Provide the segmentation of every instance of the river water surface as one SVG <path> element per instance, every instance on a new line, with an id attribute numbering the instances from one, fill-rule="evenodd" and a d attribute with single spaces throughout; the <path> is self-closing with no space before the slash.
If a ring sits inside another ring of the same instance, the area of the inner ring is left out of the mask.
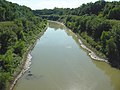
<path id="1" fill-rule="evenodd" d="M 120 90 L 120 71 L 110 67 L 109 65 L 103 62 L 100 62 L 92 60 L 87 54 L 87 52 L 80 47 L 78 40 L 73 33 L 69 31 L 66 27 L 60 24 L 54 22 L 50 22 L 50 24 L 43 36 L 40 38 L 31 53 L 32 57 L 32 63 L 30 67 L 31 67 L 18 81 L 17 85 L 15 86 L 14 90 Z"/>

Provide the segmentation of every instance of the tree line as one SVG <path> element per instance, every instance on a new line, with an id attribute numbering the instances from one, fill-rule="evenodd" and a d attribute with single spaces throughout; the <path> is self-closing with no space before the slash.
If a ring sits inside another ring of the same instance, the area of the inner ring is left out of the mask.
<path id="1" fill-rule="evenodd" d="M 66 9 L 62 8 L 56 8 L 56 7 L 53 9 L 49 9 L 37 10 L 33 10 L 33 13 L 38 16 L 45 15 L 78 15 L 76 16 L 88 15 L 86 16 L 95 15 L 100 17 L 104 17 L 108 19 L 113 19 L 120 20 L 120 1 L 115 1 L 111 2 L 100 0 L 102 1 L 98 1 L 94 3 L 90 2 L 92 3 L 82 4 L 80 7 L 71 9 L 69 8 L 64 8 Z"/>
<path id="2" fill-rule="evenodd" d="M 34 15 L 30 8 L 29 8 L 25 6 L 21 6 L 17 4 L 14 4 L 10 2 L 4 0 L 0 0 L 0 90 L 5 90 L 6 88 L 13 79 L 14 77 L 14 73 L 15 73 L 17 68 L 21 65 L 23 57 L 28 48 L 31 44 L 35 42 L 35 40 L 39 34 L 39 33 L 43 31 L 46 26 L 47 21 L 40 18 L 41 17 L 34 16 Z"/>

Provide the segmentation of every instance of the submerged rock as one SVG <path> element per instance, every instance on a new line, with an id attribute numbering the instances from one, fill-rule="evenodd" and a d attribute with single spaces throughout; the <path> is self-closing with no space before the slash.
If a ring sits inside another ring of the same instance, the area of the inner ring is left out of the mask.
<path id="1" fill-rule="evenodd" d="M 32 76 L 34 75 L 30 72 L 32 71 L 28 71 L 28 75 L 26 76 Z"/>
<path id="2" fill-rule="evenodd" d="M 34 75 L 30 72 L 32 71 L 28 71 L 27 76 L 25 77 L 28 81 L 29 80 L 34 78 Z"/>

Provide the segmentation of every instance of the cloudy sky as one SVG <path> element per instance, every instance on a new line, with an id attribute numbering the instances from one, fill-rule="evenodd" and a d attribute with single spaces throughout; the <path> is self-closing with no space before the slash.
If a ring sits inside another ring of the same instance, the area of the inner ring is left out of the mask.
<path id="1" fill-rule="evenodd" d="M 79 6 L 83 4 L 83 3 L 94 2 L 98 0 L 8 0 L 6 1 L 11 1 L 11 2 L 20 4 L 21 5 L 25 5 L 31 8 L 32 9 L 42 9 L 46 8 L 49 9 L 53 9 L 54 7 L 65 8 L 74 8 Z M 112 0 L 106 0 L 109 1 L 114 1 Z M 120 1 L 118 0 L 113 0 L 116 1 Z"/>

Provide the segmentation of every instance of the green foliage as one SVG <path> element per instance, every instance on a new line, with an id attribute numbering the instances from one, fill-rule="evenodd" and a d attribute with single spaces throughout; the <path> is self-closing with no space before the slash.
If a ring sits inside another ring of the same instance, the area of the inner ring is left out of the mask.
<path id="1" fill-rule="evenodd" d="M 107 42 L 110 38 L 110 32 L 104 31 L 103 30 L 101 37 L 100 38 L 102 47 L 101 51 L 105 54 L 107 55 L 108 53 L 106 49 Z"/>
<path id="2" fill-rule="evenodd" d="M 24 18 L 16 19 L 13 23 L 12 21 L 10 22 L 0 22 L 0 70 L 7 73 L 11 73 L 10 74 L 11 77 L 13 73 L 20 63 L 23 56 L 27 47 L 29 47 L 33 41 L 38 35 L 42 29 L 46 26 L 46 21 L 45 21 L 40 18 L 33 16 L 35 17 L 32 17 L 28 19 L 26 18 L 25 20 Z M 1 81 L 0 80 L 0 86 L 2 84 L 6 85 L 6 82 L 8 82 L 8 79 L 5 79 L 7 80 L 3 82 Z M 0 88 L 1 88 L 0 90 L 2 90 L 3 87 L 5 87 L 5 86 L 1 86 Z M 0 79 L 1 80 L 2 76 L 1 78 L 0 76 Z M 1 72 L 0 72 L 1 74 L 3 73 Z"/>
<path id="3" fill-rule="evenodd" d="M 89 16 L 94 15 L 101 17 L 104 17 L 109 19 L 113 19 L 120 20 L 120 1 L 116 2 L 117 1 L 109 2 L 108 2 L 101 0 L 97 1 L 94 3 L 90 3 L 92 2 L 85 4 L 84 4 L 77 8 L 73 9 L 65 8 L 66 9 L 60 8 L 49 9 L 37 10 L 33 10 L 33 13 L 37 16 L 41 16 L 43 17 L 45 15 L 50 15 L 53 19 L 51 20 L 55 20 L 54 19 L 52 16 L 58 15 L 62 16 L 60 15 L 75 15 L 80 16 L 85 15 Z"/>
<path id="4" fill-rule="evenodd" d="M 16 70 L 16 69 L 21 63 L 27 49 L 33 42 L 42 30 L 43 29 L 46 27 L 47 22 L 39 17 L 34 16 L 31 11 L 31 9 L 25 6 L 20 6 L 4 0 L 0 0 L 0 90 L 5 90 L 6 88 L 6 84 L 12 79 L 13 75 L 13 74 Z"/>
<path id="5" fill-rule="evenodd" d="M 120 44 L 120 21 L 115 21 L 115 20 L 113 21 L 105 19 L 105 18 L 93 16 L 79 16 L 81 17 L 76 16 L 72 17 L 74 16 L 70 17 L 69 16 L 66 20 L 66 26 L 72 29 L 74 31 L 72 32 L 79 33 L 87 42 L 88 43 L 94 48 L 100 52 L 102 52 L 108 59 L 112 66 L 119 68 L 120 68 L 120 46 L 119 48 Z"/>
<path id="6" fill-rule="evenodd" d="M 119 63 L 120 62 L 116 63 L 118 57 L 119 57 L 118 54 L 119 56 L 116 44 L 114 41 L 115 40 L 111 37 L 108 41 L 107 44 L 108 54 L 109 60 L 112 65 L 116 66 L 116 64 L 120 65 L 119 64 Z M 116 60 L 114 60 L 115 58 Z"/>
<path id="7" fill-rule="evenodd" d="M 14 53 L 19 55 L 22 56 L 23 55 L 25 46 L 24 41 L 20 40 L 21 41 L 17 41 L 14 47 Z"/>
<path id="8" fill-rule="evenodd" d="M 0 21 L 4 21 L 5 19 L 5 12 L 6 12 L 4 8 L 0 7 Z"/>
<path id="9" fill-rule="evenodd" d="M 56 7 L 53 9 L 49 9 L 37 10 L 33 10 L 33 12 L 36 16 L 45 15 L 66 15 L 70 14 L 71 9 L 67 8 L 56 8 Z"/>
<path id="10" fill-rule="evenodd" d="M 109 19 L 115 19 L 120 20 L 120 16 L 119 18 L 120 14 L 120 7 L 116 7 L 118 8 L 114 8 L 109 11 L 108 16 Z"/>
<path id="11" fill-rule="evenodd" d="M 25 6 L 21 6 L 17 4 L 14 4 L 5 0 L 0 0 L 0 21 L 9 21 L 19 18 L 24 17 L 28 17 L 33 16 L 33 15 L 30 8 L 29 8 Z"/>
<path id="12" fill-rule="evenodd" d="M 75 14 L 80 15 L 86 15 L 84 14 L 92 15 L 93 14 L 98 15 L 99 13 L 99 11 L 100 13 L 106 4 L 106 2 L 104 1 L 98 1 L 94 3 L 90 3 L 84 4 L 81 6 L 75 9 L 76 11 L 77 9 L 77 13 Z"/>
<path id="13" fill-rule="evenodd" d="M 0 90 L 5 90 L 7 88 L 5 87 L 8 81 L 9 79 L 10 81 L 10 77 L 11 78 L 9 73 L 1 72 L 0 70 Z"/>
<path id="14" fill-rule="evenodd" d="M 0 39 L 1 37 L 0 42 L 1 47 L 0 50 L 1 52 L 0 53 L 3 54 L 7 51 L 7 49 L 14 45 L 17 39 L 17 37 L 14 31 L 15 27 L 16 28 L 18 27 L 11 22 L 12 23 L 11 25 L 8 21 L 8 24 L 7 21 L 5 25 L 5 23 L 1 23 L 0 28 Z M 10 27 L 11 27 L 11 28 L 10 29 Z"/>

